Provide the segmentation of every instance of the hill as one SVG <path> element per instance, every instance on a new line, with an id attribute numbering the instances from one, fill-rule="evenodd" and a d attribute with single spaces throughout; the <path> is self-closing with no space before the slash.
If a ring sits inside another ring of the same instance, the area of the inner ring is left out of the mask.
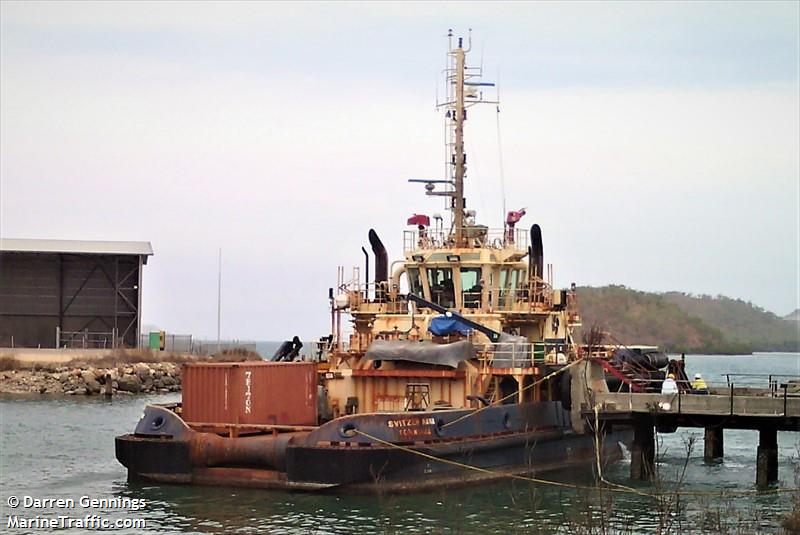
<path id="1" fill-rule="evenodd" d="M 617 341 L 627 344 L 653 344 L 672 352 L 707 353 L 750 353 L 754 351 L 798 351 L 800 347 L 800 334 L 797 323 L 789 322 L 750 303 L 721 296 L 694 296 L 678 292 L 657 293 L 643 292 L 616 285 L 601 287 L 582 287 L 578 289 L 579 306 L 583 320 L 583 331 L 587 331 L 595 324 L 614 336 Z"/>
<path id="2" fill-rule="evenodd" d="M 786 321 L 791 321 L 800 322 L 800 308 L 796 309 L 791 313 L 782 318 Z"/>

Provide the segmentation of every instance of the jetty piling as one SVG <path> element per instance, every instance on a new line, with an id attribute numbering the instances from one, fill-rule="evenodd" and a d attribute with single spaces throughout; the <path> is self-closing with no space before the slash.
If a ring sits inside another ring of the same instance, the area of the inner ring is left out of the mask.
<path id="1" fill-rule="evenodd" d="M 759 444 L 757 448 L 756 478 L 757 486 L 761 488 L 767 487 L 778 480 L 778 456 L 777 429 L 773 427 L 759 429 Z"/>
<path id="2" fill-rule="evenodd" d="M 630 478 L 636 480 L 650 480 L 655 473 L 655 432 L 653 423 L 647 419 L 639 419 L 634 425 L 634 436 L 631 449 Z"/>
<path id="3" fill-rule="evenodd" d="M 724 428 L 721 426 L 717 426 L 713 427 L 706 427 L 704 431 L 704 460 L 708 462 L 716 461 L 722 459 L 724 455 Z"/>
<path id="4" fill-rule="evenodd" d="M 704 460 L 709 461 L 722 459 L 724 452 L 724 429 L 746 429 L 759 431 L 759 442 L 755 456 L 757 486 L 763 489 L 778 481 L 778 431 L 800 431 L 800 392 L 788 393 L 788 382 L 779 389 L 772 387 L 713 388 L 710 394 L 677 393 L 668 396 L 658 393 L 636 392 L 596 392 L 594 398 L 595 408 L 582 403 L 581 411 L 587 427 L 594 425 L 627 426 L 635 431 L 631 451 L 630 477 L 634 480 L 650 479 L 654 473 L 655 429 L 673 431 L 680 427 L 704 428 Z"/>

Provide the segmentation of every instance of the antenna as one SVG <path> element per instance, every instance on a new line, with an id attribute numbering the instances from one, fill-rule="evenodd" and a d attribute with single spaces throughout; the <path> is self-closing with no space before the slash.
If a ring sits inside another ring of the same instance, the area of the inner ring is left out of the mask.
<path id="1" fill-rule="evenodd" d="M 504 170 L 500 121 L 500 107 L 499 103 L 500 99 L 499 90 L 499 83 L 500 75 L 498 70 L 497 104 L 496 109 L 496 126 L 498 150 L 498 158 L 500 181 L 501 185 L 502 207 L 502 215 L 504 222 L 507 214 L 506 199 L 506 194 L 504 176 Z"/>

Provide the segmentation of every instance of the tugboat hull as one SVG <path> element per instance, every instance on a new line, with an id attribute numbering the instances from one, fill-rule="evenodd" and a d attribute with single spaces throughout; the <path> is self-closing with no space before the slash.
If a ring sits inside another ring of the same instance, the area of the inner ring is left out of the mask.
<path id="1" fill-rule="evenodd" d="M 313 491 L 333 489 L 355 492 L 393 492 L 416 491 L 504 478 L 511 475 L 538 474 L 596 462 L 594 436 L 577 434 L 564 425 L 569 415 L 556 403 L 536 403 L 491 407 L 469 415 L 471 411 L 450 411 L 410 414 L 374 414 L 343 417 L 308 432 L 281 433 L 231 438 L 192 430 L 173 412 L 162 407 L 148 406 L 135 434 L 116 437 L 116 456 L 128 469 L 130 478 L 177 484 L 215 485 Z M 626 431 L 604 434 L 602 453 L 604 462 L 621 458 L 620 442 L 630 440 Z M 420 440 L 396 440 L 399 432 L 416 435 Z M 148 432 L 158 422 L 164 433 Z"/>

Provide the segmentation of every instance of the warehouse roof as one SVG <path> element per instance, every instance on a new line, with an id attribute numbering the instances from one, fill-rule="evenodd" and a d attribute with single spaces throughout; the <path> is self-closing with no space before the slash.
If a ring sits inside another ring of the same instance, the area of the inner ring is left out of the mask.
<path id="1" fill-rule="evenodd" d="M 91 254 L 138 255 L 153 256 L 153 250 L 150 242 L 118 241 L 57 240 L 45 239 L 22 239 L 0 238 L 0 252 L 58 253 Z"/>

